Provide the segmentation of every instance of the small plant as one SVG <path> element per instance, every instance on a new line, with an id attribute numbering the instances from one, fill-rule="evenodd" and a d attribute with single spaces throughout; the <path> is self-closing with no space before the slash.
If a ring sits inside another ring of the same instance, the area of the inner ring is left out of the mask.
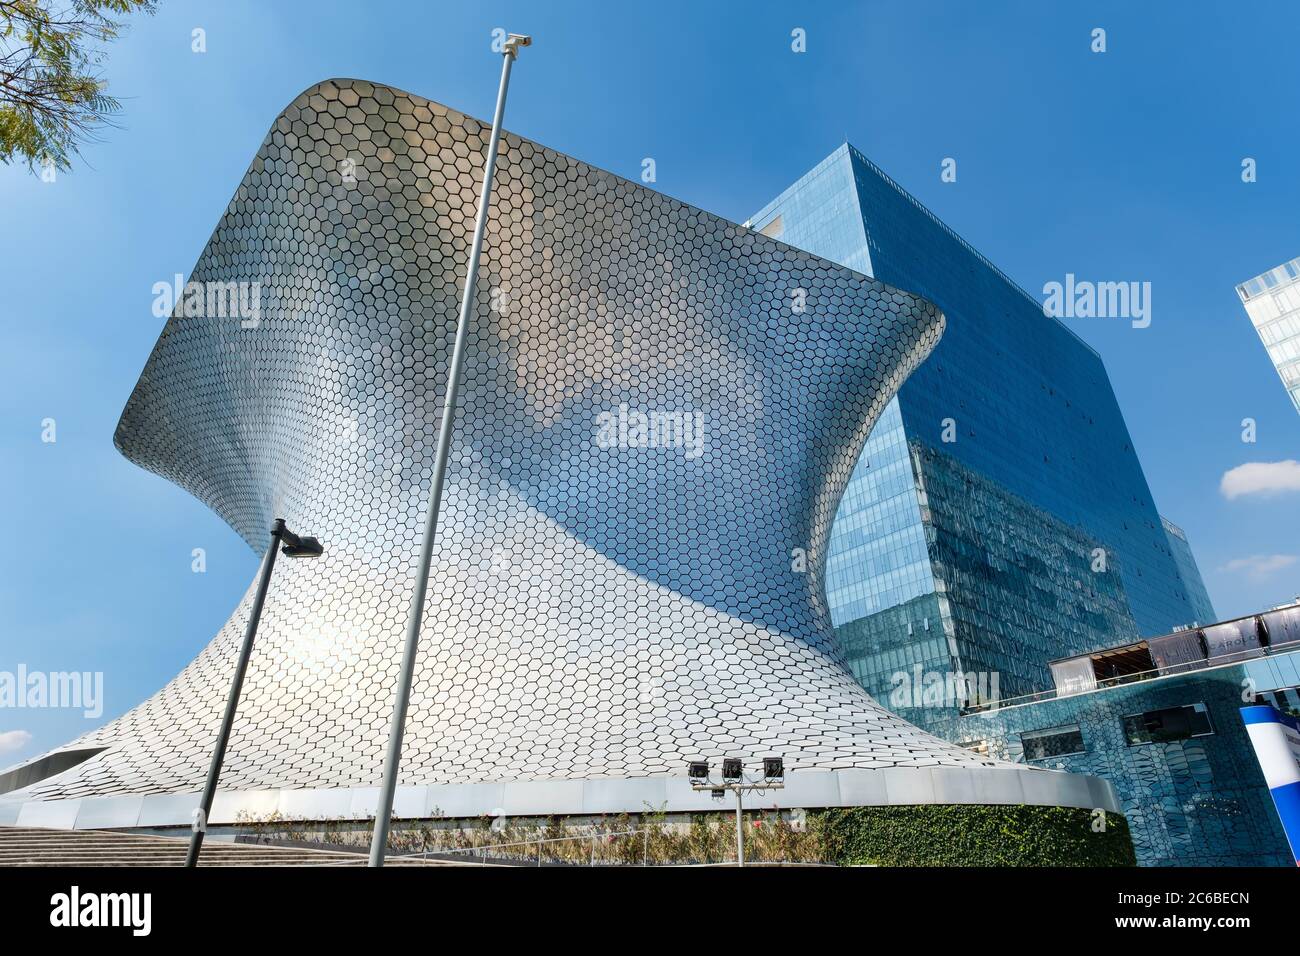
<path id="1" fill-rule="evenodd" d="M 817 863 L 901 865 L 1132 865 L 1133 853 L 1125 818 L 1108 813 L 1106 831 L 1095 834 L 1087 824 L 1087 811 L 1058 808 L 1017 806 L 845 807 L 806 813 L 806 825 L 796 827 L 789 815 L 774 808 L 746 813 L 742 819 L 747 863 Z M 600 816 L 581 822 L 557 817 L 442 820 L 393 821 L 388 842 L 391 853 L 443 854 L 460 859 L 553 864 L 623 866 L 735 863 L 736 857 L 735 816 L 729 813 L 695 813 L 670 817 L 665 810 L 647 806 L 643 813 Z M 260 843 L 291 840 L 333 846 L 368 847 L 374 820 L 291 821 L 276 812 L 258 818 L 241 811 L 235 825 Z"/>

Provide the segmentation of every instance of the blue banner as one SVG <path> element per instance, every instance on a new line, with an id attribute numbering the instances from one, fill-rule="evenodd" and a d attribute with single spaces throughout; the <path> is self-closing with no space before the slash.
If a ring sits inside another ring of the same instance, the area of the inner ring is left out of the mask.
<path id="1" fill-rule="evenodd" d="M 1241 707 L 1242 717 L 1292 850 L 1292 855 L 1300 866 L 1300 720 L 1283 713 L 1269 704 Z"/>

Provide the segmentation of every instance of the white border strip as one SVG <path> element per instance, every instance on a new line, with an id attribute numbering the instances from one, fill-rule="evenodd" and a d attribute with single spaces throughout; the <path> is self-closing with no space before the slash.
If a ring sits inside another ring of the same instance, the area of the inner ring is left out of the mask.
<path id="1" fill-rule="evenodd" d="M 755 810 L 895 805 L 1030 805 L 1071 807 L 1122 812 L 1112 785 L 1102 778 L 1040 769 L 931 767 L 792 771 L 787 774 L 784 789 L 749 795 L 747 805 Z M 686 777 L 647 777 L 544 780 L 398 787 L 393 813 L 404 819 L 469 818 L 481 816 L 578 816 L 655 811 L 676 812 L 714 812 L 733 808 L 730 800 L 715 801 L 708 792 L 693 791 Z M 0 825 L 78 829 L 189 826 L 199 793 L 86 797 L 67 800 L 32 800 L 17 792 L 0 798 Z M 218 825 L 234 824 L 241 813 L 260 819 L 275 813 L 288 820 L 359 820 L 374 816 L 378 787 L 218 792 L 209 821 Z"/>

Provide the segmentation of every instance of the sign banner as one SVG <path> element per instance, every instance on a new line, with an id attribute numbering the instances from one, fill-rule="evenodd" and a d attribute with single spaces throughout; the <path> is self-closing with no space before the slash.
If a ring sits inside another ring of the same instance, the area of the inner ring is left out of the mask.
<path id="1" fill-rule="evenodd" d="M 1097 684 L 1093 660 L 1088 656 L 1061 661 L 1051 662 L 1050 666 L 1058 696 L 1066 696 L 1096 689 Z"/>
<path id="2" fill-rule="evenodd" d="M 1268 633 L 1270 644 L 1275 646 L 1300 642 L 1300 606 L 1276 609 L 1261 615 Z"/>
<path id="3" fill-rule="evenodd" d="M 1300 866 L 1300 720 L 1285 714 L 1269 704 L 1241 707 L 1242 717 L 1294 856 Z"/>
<path id="4" fill-rule="evenodd" d="M 1202 628 L 1201 630 L 1210 659 L 1229 657 L 1237 660 L 1260 656 L 1264 653 L 1254 617 L 1241 620 L 1225 622 Z M 1214 663 L 1225 663 L 1221 659 Z"/>
<path id="5" fill-rule="evenodd" d="M 1155 638 L 1148 639 L 1148 649 L 1158 670 L 1162 676 L 1201 666 L 1206 659 L 1206 655 L 1200 632 L 1194 628 Z"/>

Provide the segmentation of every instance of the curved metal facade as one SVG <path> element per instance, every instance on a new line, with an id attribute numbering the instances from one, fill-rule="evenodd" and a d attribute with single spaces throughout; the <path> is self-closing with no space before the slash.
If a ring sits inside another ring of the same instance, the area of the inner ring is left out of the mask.
<path id="1" fill-rule="evenodd" d="M 956 767 L 1024 776 L 924 733 L 875 704 L 834 654 L 822 572 L 831 520 L 865 438 L 884 405 L 939 338 L 944 319 L 932 304 L 508 133 L 502 142 L 402 765 L 403 785 L 672 776 L 692 757 L 783 755 L 791 769 Z M 260 551 L 274 516 L 326 543 L 325 558 L 277 565 L 221 782 L 225 791 L 363 788 L 378 782 L 405 619 L 488 126 L 448 108 L 380 85 L 338 79 L 308 89 L 275 122 L 194 270 L 191 282 L 260 292 L 260 314 L 191 315 L 178 303 L 126 407 L 114 440 L 128 458 L 192 491 Z M 201 785 L 252 592 L 197 659 L 152 699 L 75 744 L 104 752 L 28 791 L 34 799 L 193 792 Z"/>

